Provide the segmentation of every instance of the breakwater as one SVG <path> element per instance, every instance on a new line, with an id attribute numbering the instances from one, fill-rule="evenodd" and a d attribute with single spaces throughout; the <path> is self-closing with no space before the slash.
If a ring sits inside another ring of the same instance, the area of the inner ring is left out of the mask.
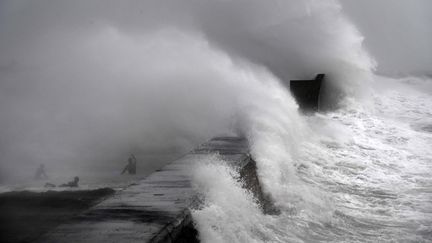
<path id="1" fill-rule="evenodd" d="M 209 154 L 217 154 L 229 165 L 239 170 L 240 179 L 244 181 L 244 186 L 252 192 L 261 204 L 264 211 L 271 211 L 270 202 L 262 192 L 256 172 L 256 166 L 249 153 L 249 148 L 246 139 L 238 137 L 216 137 L 199 146 L 191 152 L 156 171 L 146 178 L 120 191 L 68 222 L 59 226 L 52 231 L 40 238 L 39 242 L 118 242 L 122 241 L 133 242 L 198 242 L 197 233 L 193 226 L 190 209 L 199 206 L 199 201 L 191 183 L 190 168 L 196 163 L 200 163 L 200 157 Z"/>

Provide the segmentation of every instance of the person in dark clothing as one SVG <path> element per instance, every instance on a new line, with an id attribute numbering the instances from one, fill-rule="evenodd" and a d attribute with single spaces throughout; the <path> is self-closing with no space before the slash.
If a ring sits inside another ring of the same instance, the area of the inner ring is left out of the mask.
<path id="1" fill-rule="evenodd" d="M 124 174 L 127 170 L 128 174 L 134 174 L 132 175 L 136 174 L 136 165 L 137 161 L 136 157 L 132 154 L 131 155 L 128 159 L 128 163 L 124 169 L 123 170 L 121 174 Z"/>
<path id="2" fill-rule="evenodd" d="M 60 185 L 59 187 L 78 187 L 79 177 L 77 176 L 75 176 L 73 181 Z"/>
<path id="3" fill-rule="evenodd" d="M 40 179 L 47 179 L 48 177 L 45 171 L 45 167 L 44 164 L 40 164 L 40 165 L 37 170 L 35 174 L 35 179 L 39 180 Z"/>

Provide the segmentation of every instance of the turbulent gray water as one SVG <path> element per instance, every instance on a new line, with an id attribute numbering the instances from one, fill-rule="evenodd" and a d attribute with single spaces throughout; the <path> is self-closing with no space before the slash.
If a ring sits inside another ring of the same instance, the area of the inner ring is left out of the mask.
<path id="1" fill-rule="evenodd" d="M 233 133 L 247 137 L 263 189 L 280 209 L 280 215 L 264 215 L 253 198 L 237 180 L 238 174 L 214 156 L 209 156 L 208 162 L 192 169 L 195 189 L 206 197 L 205 205 L 192 213 L 202 242 L 432 242 L 431 174 L 432 116 L 432 81 L 427 78 L 394 79 L 375 75 L 377 62 L 364 46 L 365 37 L 345 12 L 338 0 L 209 0 L 77 1 L 0 1 L 0 181 L 6 186 L 0 190 L 11 190 L 10 181 L 29 180 L 40 163 L 45 163 L 59 184 L 71 176 L 82 175 L 82 186 L 127 185 L 132 178 L 117 176 L 127 155 L 134 152 L 148 170 L 162 166 L 163 158 L 173 158 L 213 136 Z M 406 61 L 412 72 L 417 65 L 414 60 L 423 60 L 421 68 L 428 65 L 429 14 L 425 0 L 393 5 L 365 3 L 364 9 L 376 10 L 373 16 L 358 10 L 353 1 L 345 1 L 373 38 L 369 38 L 387 67 L 403 67 Z M 325 73 L 327 77 L 321 95 L 324 111 L 305 117 L 282 81 L 312 77 L 317 73 Z M 407 5 L 420 24 L 412 28 L 409 15 L 399 19 L 397 11 L 387 13 L 398 23 L 387 23 L 382 12 L 395 8 L 403 13 Z M 43 183 L 31 184 L 31 188 L 42 190 Z M 11 189 L 27 189 L 28 185 L 19 185 Z M 410 47 L 399 53 L 398 46 Z M 410 31 L 400 33 L 399 25 Z M 408 51 L 410 58 L 399 58 Z"/>
<path id="2" fill-rule="evenodd" d="M 432 93 L 416 90 L 416 82 L 424 83 L 430 87 L 430 80 L 412 79 L 413 83 L 395 90 L 391 88 L 385 91 L 375 93 L 371 107 L 354 106 L 348 105 L 345 109 L 311 119 L 314 123 L 330 125 L 334 136 L 345 136 L 344 140 L 324 139 L 318 147 L 305 146 L 298 166 L 301 179 L 326 193 L 334 209 L 330 222 L 316 224 L 310 231 L 317 231 L 321 239 L 336 241 L 363 241 L 378 242 L 387 241 L 410 242 L 423 242 L 432 241 L 432 133 L 428 128 L 432 121 Z M 396 87 L 401 80 L 394 80 Z"/>
<path id="3" fill-rule="evenodd" d="M 404 242 L 432 242 L 432 134 L 430 128 L 432 121 L 432 106 L 431 79 L 409 78 L 400 80 L 392 79 L 393 88 L 377 89 L 370 98 L 370 102 L 360 103 L 347 100 L 345 107 L 333 112 L 316 114 L 305 118 L 312 130 L 311 134 L 300 142 L 298 152 L 284 163 L 293 163 L 292 171 L 287 174 L 287 164 L 270 162 L 269 158 L 276 159 L 282 156 L 277 144 L 268 143 L 255 148 L 254 154 L 257 158 L 259 173 L 267 191 L 281 210 L 281 214 L 276 216 L 263 215 L 256 207 L 250 195 L 239 187 L 239 183 L 235 181 L 236 174 L 223 166 L 200 169 L 198 173 L 210 176 L 209 181 L 201 175 L 197 179 L 198 187 L 208 198 L 207 207 L 194 213 L 202 239 L 206 242 Z M 214 170 L 218 171 L 217 177 L 232 177 L 221 182 L 210 175 Z M 385 82 L 388 78 L 376 77 L 377 81 Z M 279 141 L 288 144 L 296 141 Z"/>

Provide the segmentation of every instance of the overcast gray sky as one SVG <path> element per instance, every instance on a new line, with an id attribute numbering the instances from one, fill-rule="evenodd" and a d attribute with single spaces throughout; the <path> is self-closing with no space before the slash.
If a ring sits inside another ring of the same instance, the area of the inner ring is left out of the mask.
<path id="1" fill-rule="evenodd" d="M 341 0 L 342 3 L 349 18 L 356 24 L 358 28 L 365 37 L 365 44 L 378 62 L 378 69 L 380 72 L 393 74 L 408 74 L 412 72 L 416 74 L 421 74 L 423 73 L 432 74 L 432 1 L 426 0 L 412 0 L 408 1 L 398 0 Z"/>

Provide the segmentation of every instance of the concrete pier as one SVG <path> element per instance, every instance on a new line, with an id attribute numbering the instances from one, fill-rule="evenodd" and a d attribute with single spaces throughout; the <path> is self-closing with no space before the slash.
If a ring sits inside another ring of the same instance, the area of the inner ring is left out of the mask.
<path id="1" fill-rule="evenodd" d="M 189 209 L 196 207 L 199 203 L 191 184 L 190 169 L 196 163 L 200 163 L 199 159 L 204 154 L 217 153 L 230 165 L 238 168 L 247 188 L 252 191 L 259 200 L 265 202 L 255 170 L 255 165 L 249 154 L 248 144 L 245 139 L 237 137 L 216 137 L 177 160 L 156 171 L 145 179 L 117 193 L 65 224 L 61 225 L 51 232 L 40 238 L 39 242 L 169 242 L 198 242 L 197 233 L 193 226 Z"/>

